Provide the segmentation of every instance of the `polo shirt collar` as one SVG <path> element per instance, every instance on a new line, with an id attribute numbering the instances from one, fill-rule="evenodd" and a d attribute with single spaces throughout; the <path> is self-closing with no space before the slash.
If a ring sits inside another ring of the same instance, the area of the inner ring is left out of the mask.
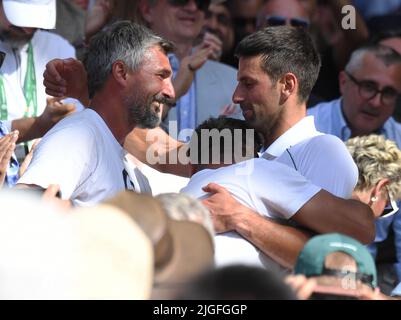
<path id="1" fill-rule="evenodd" d="M 286 149 L 297 144 L 306 139 L 308 139 L 321 134 L 318 130 L 317 132 L 314 122 L 314 116 L 307 116 L 301 120 L 283 134 L 272 143 L 265 151 L 262 156 L 266 159 L 270 160 L 278 157 L 285 152 Z"/>

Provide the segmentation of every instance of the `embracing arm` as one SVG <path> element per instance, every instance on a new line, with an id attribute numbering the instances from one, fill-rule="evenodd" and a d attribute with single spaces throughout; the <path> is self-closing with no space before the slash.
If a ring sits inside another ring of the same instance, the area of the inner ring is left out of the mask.
<path id="1" fill-rule="evenodd" d="M 226 189 L 216 184 L 212 183 L 205 187 L 204 191 L 214 194 L 202 202 L 210 209 L 214 225 L 217 233 L 235 231 L 245 238 L 278 263 L 285 267 L 292 268 L 302 247 L 312 234 L 296 228 L 279 224 L 262 216 L 235 200 Z M 315 232 L 320 233 L 340 232 L 355 238 L 363 243 L 369 243 L 374 240 L 375 232 L 373 214 L 369 207 L 355 200 L 346 200 L 336 197 L 325 191 L 321 190 L 296 212 L 292 219 Z"/>
<path id="2" fill-rule="evenodd" d="M 317 194 L 300 209 L 292 218 L 296 222 L 306 227 L 319 233 L 325 233 L 336 232 L 344 234 L 354 238 L 364 244 L 368 244 L 374 241 L 375 235 L 374 215 L 369 206 L 357 200 L 347 200 L 334 196 L 326 191 L 322 190 Z"/>
<path id="3" fill-rule="evenodd" d="M 235 231 L 258 248 L 265 254 L 284 267 L 292 269 L 299 253 L 312 234 L 293 227 L 280 224 L 270 219 L 264 217 L 247 207 L 236 201 L 226 189 L 214 183 L 211 183 L 203 190 L 214 194 L 203 201 L 204 205 L 209 208 L 216 232 L 221 233 L 229 231 Z"/>
<path id="4" fill-rule="evenodd" d="M 154 129 L 144 129 L 136 128 L 130 132 L 125 141 L 124 146 L 126 150 L 140 161 L 161 172 L 179 175 L 185 177 L 189 177 L 191 172 L 185 150 L 187 145 L 169 136 L 162 128 L 158 127 Z"/>

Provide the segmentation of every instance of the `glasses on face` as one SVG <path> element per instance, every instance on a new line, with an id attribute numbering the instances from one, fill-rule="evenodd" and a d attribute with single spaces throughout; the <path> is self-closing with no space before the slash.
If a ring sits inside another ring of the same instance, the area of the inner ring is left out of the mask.
<path id="1" fill-rule="evenodd" d="M 194 0 L 195 3 L 198 9 L 198 10 L 202 11 L 206 13 L 209 7 L 211 0 Z M 168 0 L 168 2 L 170 5 L 177 6 L 184 6 L 188 4 L 190 0 Z"/>
<path id="2" fill-rule="evenodd" d="M 0 69 L 4 61 L 6 54 L 5 52 L 1 51 L 0 52 Z"/>
<path id="3" fill-rule="evenodd" d="M 384 105 L 394 105 L 399 95 L 399 92 L 393 88 L 389 87 L 386 87 L 381 90 L 379 90 L 376 82 L 367 80 L 360 81 L 353 77 L 350 73 L 346 72 L 347 75 L 351 81 L 355 83 L 358 87 L 360 96 L 364 99 L 369 100 L 373 99 L 377 94 L 380 94 L 381 103 Z"/>
<path id="4" fill-rule="evenodd" d="M 305 29 L 309 29 L 310 23 L 307 19 L 299 18 L 301 17 L 290 18 L 282 16 L 266 16 L 265 19 L 265 27 L 272 26 L 277 26 L 290 25 L 293 27 L 297 27 Z"/>
<path id="5" fill-rule="evenodd" d="M 386 207 L 384 208 L 383 212 L 380 217 L 381 218 L 389 217 L 390 216 L 396 213 L 399 209 L 396 201 L 394 201 L 387 189 L 388 201 L 388 203 Z"/>

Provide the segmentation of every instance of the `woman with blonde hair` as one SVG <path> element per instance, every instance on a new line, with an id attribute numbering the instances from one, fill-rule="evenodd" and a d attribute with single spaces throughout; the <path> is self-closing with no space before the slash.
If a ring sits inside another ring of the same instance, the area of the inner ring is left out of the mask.
<path id="1" fill-rule="evenodd" d="M 372 134 L 367 136 L 354 137 L 345 143 L 358 168 L 359 172 L 358 182 L 353 193 L 353 197 L 369 205 L 377 218 L 391 215 L 399 210 L 395 201 L 401 199 L 401 152 L 394 141 L 388 140 L 381 136 Z"/>

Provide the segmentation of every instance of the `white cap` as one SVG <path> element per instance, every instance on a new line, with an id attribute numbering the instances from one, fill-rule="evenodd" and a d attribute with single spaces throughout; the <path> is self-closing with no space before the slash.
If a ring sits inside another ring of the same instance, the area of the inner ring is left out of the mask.
<path id="1" fill-rule="evenodd" d="M 47 29 L 54 29 L 56 24 L 56 0 L 3 0 L 3 6 L 5 14 L 10 23 L 16 26 L 21 27 L 25 27 Z"/>

